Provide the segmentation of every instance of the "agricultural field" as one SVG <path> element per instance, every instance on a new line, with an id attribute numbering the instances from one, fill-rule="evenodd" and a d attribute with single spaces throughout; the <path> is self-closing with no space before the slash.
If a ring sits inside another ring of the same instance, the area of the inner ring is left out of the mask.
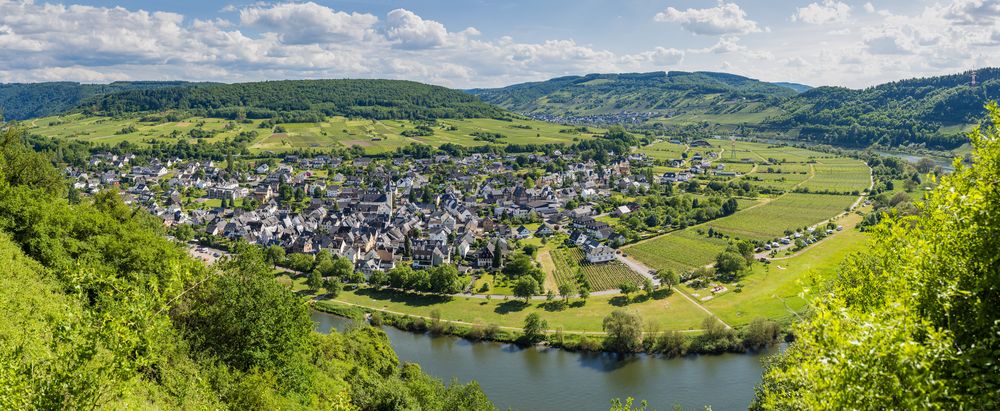
<path id="1" fill-rule="evenodd" d="M 142 121 L 136 117 L 98 117 L 73 114 L 36 119 L 27 124 L 29 131 L 45 136 L 81 140 L 97 143 L 116 144 L 122 141 L 145 144 L 153 140 L 170 141 L 185 138 L 196 141 L 188 135 L 194 129 L 200 129 L 213 134 L 203 140 L 212 142 L 234 137 L 243 131 L 256 131 L 259 135 L 250 148 L 255 151 L 285 151 L 304 148 L 361 147 L 367 152 L 374 154 L 390 151 L 416 142 L 436 146 L 447 143 L 469 146 L 486 145 L 486 141 L 476 140 L 472 133 L 498 133 L 503 136 L 494 141 L 498 144 L 526 144 L 569 143 L 592 138 L 605 130 L 593 129 L 588 132 L 563 132 L 568 128 L 558 124 L 529 120 L 504 121 L 493 119 L 438 119 L 431 136 L 404 136 L 403 132 L 415 129 L 418 123 L 407 120 L 374 120 L 331 117 L 322 122 L 279 124 L 285 132 L 272 133 L 270 128 L 260 129 L 261 119 L 245 123 L 222 119 L 194 117 L 174 122 L 160 122 Z"/>
<path id="2" fill-rule="evenodd" d="M 825 159 L 820 163 L 813 165 L 815 172 L 815 176 L 800 186 L 813 191 L 840 192 L 843 193 L 860 192 L 870 187 L 870 171 L 867 165 L 858 160 L 846 159 Z"/>
<path id="3" fill-rule="evenodd" d="M 622 251 L 647 265 L 658 270 L 671 269 L 678 272 L 688 271 L 711 263 L 717 254 L 724 250 L 727 244 L 725 240 L 717 238 L 710 238 L 696 231 L 700 226 L 676 231 L 626 247 Z"/>
<path id="4" fill-rule="evenodd" d="M 622 283 L 629 282 L 639 285 L 643 283 L 643 278 L 640 274 L 636 273 L 619 261 L 612 261 L 604 263 L 591 264 L 585 260 L 582 250 L 575 248 L 558 248 L 551 251 L 551 255 L 555 266 L 554 274 L 557 284 L 575 284 L 577 269 L 581 273 L 594 291 L 599 291 L 619 288 Z"/>
<path id="5" fill-rule="evenodd" d="M 787 193 L 765 204 L 740 211 L 732 215 L 704 223 L 705 228 L 711 227 L 725 234 L 743 239 L 764 241 L 783 236 L 785 230 L 799 228 L 812 225 L 841 213 L 858 198 L 854 196 L 839 195 Z"/>
<path id="6" fill-rule="evenodd" d="M 27 131 L 49 137 L 87 141 L 92 143 L 113 145 L 125 141 L 141 144 L 154 140 L 165 141 L 176 141 L 181 138 L 186 138 L 193 142 L 199 140 L 188 136 L 193 129 L 200 129 L 215 135 L 201 140 L 212 142 L 234 137 L 245 131 L 256 131 L 263 136 L 269 134 L 269 130 L 259 129 L 260 120 L 243 123 L 223 119 L 194 117 L 174 122 L 143 122 L 136 118 L 98 117 L 79 114 L 34 119 L 25 123 Z"/>
<path id="7" fill-rule="evenodd" d="M 675 144 L 668 141 L 659 141 L 639 148 L 638 151 L 655 160 L 661 160 L 668 161 L 674 159 L 681 159 L 684 152 L 687 151 L 687 146 L 682 144 Z"/>

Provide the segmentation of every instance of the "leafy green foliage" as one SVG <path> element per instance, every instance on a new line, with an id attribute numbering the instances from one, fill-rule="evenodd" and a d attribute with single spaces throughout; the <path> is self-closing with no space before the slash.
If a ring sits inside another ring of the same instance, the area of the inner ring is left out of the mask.
<path id="1" fill-rule="evenodd" d="M 996 285 L 1000 280 L 996 252 L 1000 247 L 1000 137 L 1000 111 L 994 103 L 989 108 L 992 125 L 971 134 L 974 164 L 966 167 L 956 160 L 954 173 L 941 178 L 940 184 L 920 207 L 920 215 L 886 219 L 871 230 L 873 240 L 865 252 L 849 258 L 832 286 L 813 302 L 814 315 L 794 328 L 798 340 L 768 365 L 754 405 L 762 409 L 843 409 L 847 408 L 946 409 L 976 408 L 993 409 L 1000 406 L 1000 364 L 996 360 L 1000 347 L 1000 295 Z"/>
<path id="2" fill-rule="evenodd" d="M 297 80 L 228 84 L 201 84 L 170 88 L 129 90 L 95 97 L 82 105 L 86 110 L 96 114 L 109 115 L 138 112 L 158 112 L 168 110 L 183 110 L 191 114 L 227 118 L 273 118 L 281 122 L 311 122 L 320 121 L 327 116 L 339 115 L 378 119 L 421 119 L 471 117 L 485 118 L 504 117 L 506 113 L 495 107 L 481 102 L 474 96 L 455 90 L 408 81 L 390 80 Z"/>
<path id="3" fill-rule="evenodd" d="M 636 313 L 619 309 L 611 312 L 603 321 L 603 329 L 607 334 L 606 345 L 615 352 L 633 352 L 638 351 L 642 348 L 643 336 L 643 326 L 641 317 Z"/>

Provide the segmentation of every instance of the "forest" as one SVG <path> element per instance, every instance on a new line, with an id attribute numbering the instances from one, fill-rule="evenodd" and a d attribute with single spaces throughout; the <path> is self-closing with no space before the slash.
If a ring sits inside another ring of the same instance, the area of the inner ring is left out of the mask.
<path id="1" fill-rule="evenodd" d="M 508 115 L 503 109 L 481 102 L 474 96 L 459 91 L 410 81 L 392 80 L 365 80 L 344 79 L 340 80 L 293 80 L 227 84 L 206 84 L 156 89 L 136 89 L 98 96 L 80 103 L 86 113 L 101 115 L 115 115 L 139 112 L 159 112 L 171 110 L 181 110 L 191 115 L 237 119 L 251 119 L 272 118 L 281 123 L 322 121 L 324 117 L 336 115 L 377 119 L 491 118 L 503 118 Z"/>

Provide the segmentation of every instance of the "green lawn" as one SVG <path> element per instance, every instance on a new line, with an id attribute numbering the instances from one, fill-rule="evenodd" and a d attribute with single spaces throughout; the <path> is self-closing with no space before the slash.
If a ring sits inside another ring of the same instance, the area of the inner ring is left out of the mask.
<path id="1" fill-rule="evenodd" d="M 568 332 L 601 332 L 603 318 L 615 309 L 624 308 L 639 313 L 646 323 L 652 323 L 664 330 L 698 330 L 707 314 L 678 294 L 660 299 L 653 299 L 622 305 L 623 296 L 593 296 L 580 307 L 577 299 L 571 300 L 571 307 L 560 310 L 555 309 L 544 301 L 533 300 L 525 307 L 522 300 L 494 298 L 490 300 L 467 297 L 446 297 L 417 295 L 364 288 L 359 290 L 342 292 L 334 301 L 324 301 L 320 304 L 352 303 L 371 308 L 429 317 L 432 310 L 439 310 L 443 319 L 480 324 L 495 324 L 500 326 L 521 328 L 525 317 L 530 313 L 537 312 L 548 322 L 550 330 L 561 328 Z"/>

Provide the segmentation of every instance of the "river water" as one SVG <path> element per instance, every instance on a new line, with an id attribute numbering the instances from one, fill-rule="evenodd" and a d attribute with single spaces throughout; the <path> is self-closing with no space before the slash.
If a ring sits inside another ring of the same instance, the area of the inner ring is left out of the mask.
<path id="1" fill-rule="evenodd" d="M 488 342 L 472 342 L 452 336 L 432 336 L 401 331 L 390 327 L 383 327 L 401 361 L 418 363 L 426 373 L 446 381 L 456 378 L 463 383 L 475 379 L 499 408 L 519 410 L 608 410 L 611 398 L 631 397 L 648 400 L 651 409 L 668 410 L 677 404 L 685 409 L 700 409 L 709 404 L 715 411 L 745 409 L 753 397 L 754 387 L 761 379 L 763 354 L 732 354 L 665 359 L 646 355 L 619 356 L 615 354 L 570 352 L 557 349 L 520 348 L 514 345 Z M 320 312 L 312 312 L 317 331 L 343 330 L 352 320 Z"/>

